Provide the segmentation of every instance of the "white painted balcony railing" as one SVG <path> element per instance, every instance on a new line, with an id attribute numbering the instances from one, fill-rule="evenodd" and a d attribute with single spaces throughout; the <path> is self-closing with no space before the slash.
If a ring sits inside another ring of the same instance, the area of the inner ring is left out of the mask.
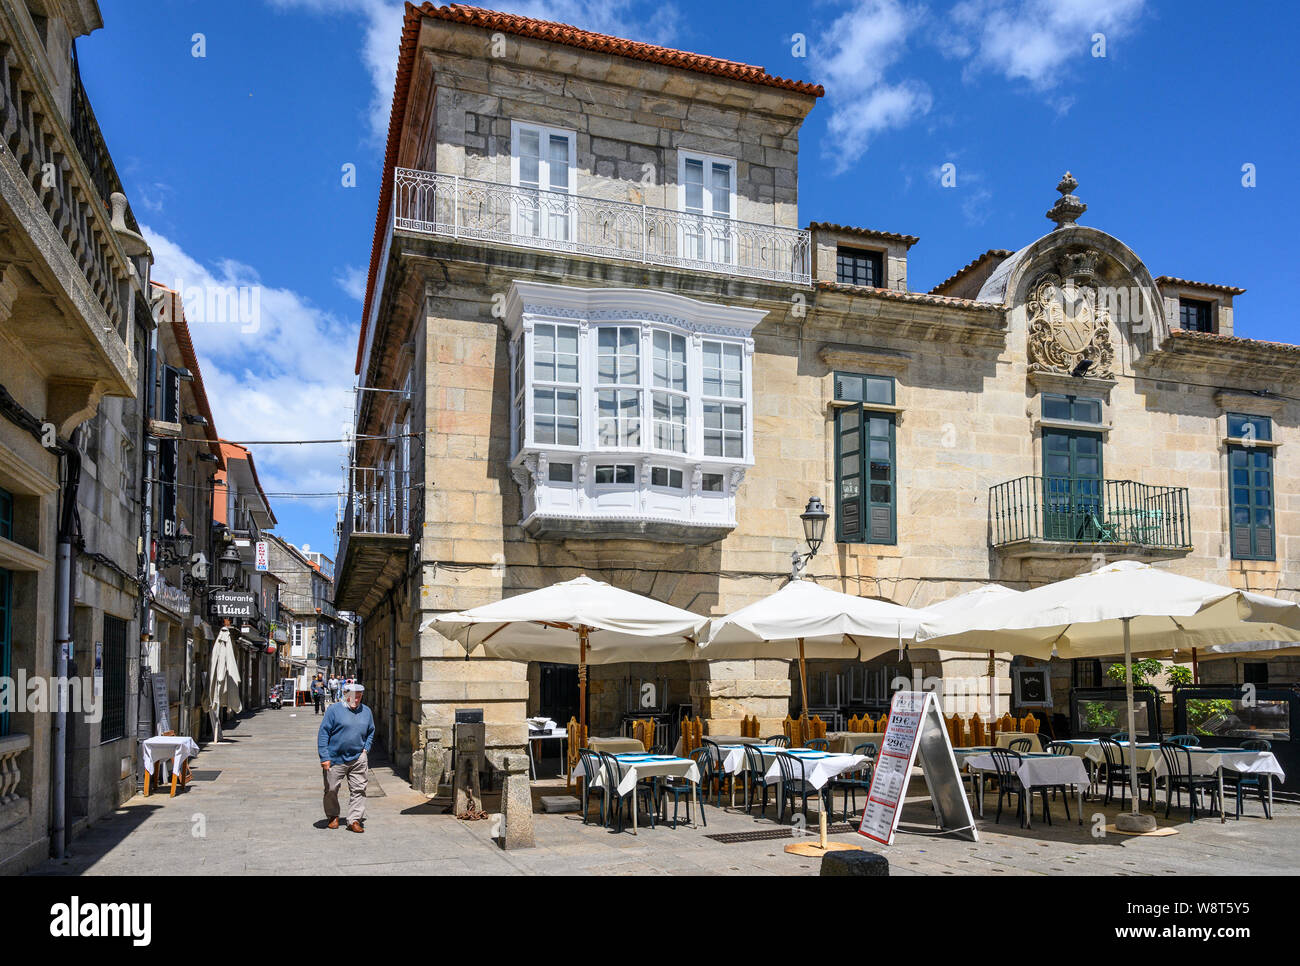
<path id="1" fill-rule="evenodd" d="M 479 180 L 405 168 L 394 169 L 394 229 L 632 261 L 648 264 L 802 285 L 811 285 L 811 241 L 807 231 Z"/>

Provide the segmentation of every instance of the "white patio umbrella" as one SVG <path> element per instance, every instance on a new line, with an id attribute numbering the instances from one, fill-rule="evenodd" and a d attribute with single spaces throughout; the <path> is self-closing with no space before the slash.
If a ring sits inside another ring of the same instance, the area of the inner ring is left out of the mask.
<path id="1" fill-rule="evenodd" d="M 974 609 L 1017 596 L 1022 592 L 994 583 L 987 583 L 955 596 L 918 609 L 925 619 L 932 619 L 967 613 Z"/>
<path id="2" fill-rule="evenodd" d="M 467 656 L 478 648 L 487 658 L 577 664 L 579 668 L 580 722 L 586 726 L 587 665 L 641 661 L 660 662 L 694 658 L 696 637 L 709 619 L 693 613 L 583 576 L 462 612 L 452 612 L 424 621 L 421 629 L 432 627 L 465 647 Z"/>
<path id="3" fill-rule="evenodd" d="M 805 659 L 868 659 L 912 639 L 921 615 L 919 611 L 893 603 L 845 594 L 803 579 L 794 579 L 772 594 L 729 615 L 712 620 L 707 642 L 700 647 L 697 657 L 711 659 L 790 658 L 792 644 L 797 644 L 803 709 L 808 708 Z"/>
<path id="4" fill-rule="evenodd" d="M 1036 588 L 966 613 L 924 620 L 917 629 L 916 641 L 932 641 L 948 650 L 999 650 L 1041 658 L 1097 657 L 1117 653 L 1117 635 L 1122 635 L 1126 679 L 1130 764 L 1135 763 L 1136 741 L 1131 666 L 1133 653 L 1261 640 L 1300 641 L 1300 604 L 1173 574 L 1136 561 L 1120 561 L 1091 572 Z M 1130 767 L 1134 795 L 1133 816 L 1139 813 L 1136 768 Z M 1127 824 L 1135 831 L 1144 826 L 1137 818 Z"/>
<path id="5" fill-rule="evenodd" d="M 209 677 L 202 704 L 212 723 L 214 741 L 221 741 L 220 711 L 224 707 L 238 713 L 243 709 L 239 691 L 240 677 L 237 658 L 230 628 L 223 626 L 214 642 L 210 658 Z"/>

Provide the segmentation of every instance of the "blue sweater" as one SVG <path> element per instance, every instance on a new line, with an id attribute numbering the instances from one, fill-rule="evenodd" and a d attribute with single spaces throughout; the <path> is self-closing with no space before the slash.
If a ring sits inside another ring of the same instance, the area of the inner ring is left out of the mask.
<path id="1" fill-rule="evenodd" d="M 319 760 L 334 763 L 355 761 L 362 753 L 370 750 L 375 731 L 373 717 L 369 707 L 362 704 L 354 711 L 341 702 L 330 706 L 323 718 L 318 735 Z"/>

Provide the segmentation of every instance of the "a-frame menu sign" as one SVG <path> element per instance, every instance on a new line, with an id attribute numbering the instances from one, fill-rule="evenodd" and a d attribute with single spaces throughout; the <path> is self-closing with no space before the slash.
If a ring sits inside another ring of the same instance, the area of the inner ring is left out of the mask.
<path id="1" fill-rule="evenodd" d="M 962 835 L 972 841 L 978 841 L 977 830 L 946 728 L 934 692 L 899 691 L 895 694 L 858 832 L 862 835 L 887 846 L 893 843 L 913 766 L 918 763 L 923 771 L 940 828 L 944 831 Z"/>

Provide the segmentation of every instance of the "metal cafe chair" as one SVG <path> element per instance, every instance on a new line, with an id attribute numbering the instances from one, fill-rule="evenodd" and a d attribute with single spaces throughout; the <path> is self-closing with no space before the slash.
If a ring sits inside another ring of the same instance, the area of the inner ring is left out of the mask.
<path id="1" fill-rule="evenodd" d="M 1235 773 L 1230 773 L 1225 777 L 1236 784 L 1236 817 L 1240 819 L 1242 812 L 1243 789 L 1252 788 L 1256 789 L 1265 814 L 1265 818 L 1272 819 L 1271 811 L 1266 793 L 1266 786 L 1269 780 L 1263 776 Z M 1271 752 L 1272 748 L 1271 742 L 1265 739 L 1249 739 L 1241 743 L 1242 750 Z"/>
<path id="2" fill-rule="evenodd" d="M 1046 750 L 1055 756 L 1068 756 L 1074 753 L 1073 746 L 1067 742 L 1055 741 L 1048 744 Z M 1058 788 L 1061 792 L 1065 803 L 1066 816 L 1068 821 L 1069 816 L 1068 799 L 1068 790 L 1063 786 L 1053 786 L 1051 790 L 1054 801 Z"/>
<path id="3" fill-rule="evenodd" d="M 853 755 L 864 755 L 867 759 L 851 771 L 845 773 L 830 782 L 831 795 L 836 789 L 844 792 L 844 821 L 848 821 L 850 795 L 852 798 L 854 811 L 856 811 L 856 793 L 860 788 L 866 796 L 869 792 L 874 770 L 874 759 L 877 753 L 875 743 L 859 743 L 853 750 Z"/>
<path id="4" fill-rule="evenodd" d="M 762 792 L 762 799 L 760 809 L 760 818 L 764 815 L 768 804 L 769 788 L 766 782 L 766 769 L 764 765 L 764 756 L 758 749 L 751 745 L 745 745 L 744 749 L 745 763 L 744 775 L 745 783 L 745 811 L 752 814 L 751 786 L 753 790 L 753 797 L 757 797 L 760 787 Z"/>
<path id="5" fill-rule="evenodd" d="M 774 735 L 765 739 L 764 743 L 767 745 L 779 747 L 789 747 L 789 739 L 784 735 Z"/>
<path id="6" fill-rule="evenodd" d="M 805 746 L 807 749 L 825 752 L 829 752 L 829 743 L 827 739 L 819 738 L 814 738 L 806 742 Z"/>
<path id="7" fill-rule="evenodd" d="M 1166 806 L 1166 818 L 1170 815 L 1174 794 L 1178 795 L 1181 808 L 1181 791 L 1186 790 L 1189 796 L 1189 814 L 1191 823 L 1196 820 L 1198 795 L 1202 791 L 1208 790 L 1221 811 L 1223 803 L 1218 801 L 1218 781 L 1216 776 L 1199 776 L 1192 773 L 1190 753 L 1185 746 L 1162 741 L 1159 747 L 1168 772 L 1156 780 L 1166 782 L 1167 801 Z"/>
<path id="8" fill-rule="evenodd" d="M 603 765 L 598 753 L 588 748 L 581 748 L 577 750 L 584 767 L 584 777 L 582 795 L 582 802 L 583 824 L 589 824 L 589 796 L 594 795 L 600 796 L 600 824 L 605 825 L 606 801 L 606 788 L 603 782 L 601 786 L 592 788 L 592 779 L 601 772 Z"/>
<path id="9" fill-rule="evenodd" d="M 1032 739 L 1026 738 L 1017 738 L 1009 742 L 1009 750 L 1021 753 L 1028 753 L 1034 751 L 1034 743 Z"/>
<path id="10" fill-rule="evenodd" d="M 617 790 L 623 779 L 625 772 L 623 765 L 613 755 L 603 752 L 597 752 L 606 769 L 605 780 L 608 786 L 608 803 L 613 808 L 618 832 L 623 831 L 623 805 L 630 801 L 630 807 L 636 808 L 638 795 L 647 795 L 647 807 L 651 820 L 651 828 L 654 829 L 654 790 L 653 779 L 639 780 L 630 792 L 620 795 Z"/>
<path id="11" fill-rule="evenodd" d="M 786 801 L 790 803 L 791 814 L 795 809 L 795 797 L 802 798 L 802 811 L 806 826 L 808 818 L 807 807 L 809 797 L 820 797 L 823 809 L 829 814 L 830 788 L 829 784 L 819 791 L 807 781 L 804 762 L 797 757 L 786 752 L 777 752 L 776 757 L 781 773 L 780 806 L 778 821 L 784 821 Z"/>
<path id="12" fill-rule="evenodd" d="M 1123 748 L 1116 739 L 1101 737 L 1098 741 L 1103 754 L 1106 783 L 1106 790 L 1103 804 L 1110 804 L 1114 782 L 1119 781 L 1121 790 L 1121 810 L 1125 807 L 1126 795 L 1131 779 L 1129 767 L 1125 760 Z"/>
<path id="13" fill-rule="evenodd" d="M 686 817 L 687 824 L 691 823 L 691 803 L 695 790 L 695 784 L 684 778 L 667 778 L 657 784 L 656 791 L 658 802 L 657 807 L 662 807 L 664 820 L 667 821 L 666 797 L 671 795 L 674 803 L 672 827 L 675 831 L 678 824 L 678 808 L 683 798 L 685 799 Z M 695 761 L 700 773 L 702 783 L 706 767 L 705 761 L 711 761 L 708 748 L 697 748 L 691 752 L 690 757 Z M 707 820 L 704 813 L 703 802 L 703 793 L 701 792 L 700 808 L 702 825 L 707 828 Z"/>
<path id="14" fill-rule="evenodd" d="M 1024 758 L 1017 752 L 1007 749 L 993 749 L 990 753 L 994 763 L 998 778 L 999 796 L 995 823 L 999 822 L 1004 796 L 1016 795 L 1018 804 L 1017 815 L 1023 818 L 1025 809 L 1032 808 L 1031 794 L 1027 792 L 1016 773 Z M 1045 821 L 1051 824 L 1051 819 L 1046 786 L 1038 789 L 1042 797 Z"/>
<path id="15" fill-rule="evenodd" d="M 1195 736 L 1188 734 L 1172 735 L 1166 739 L 1168 743 L 1184 747 L 1195 747 L 1199 745 L 1199 741 Z"/>

